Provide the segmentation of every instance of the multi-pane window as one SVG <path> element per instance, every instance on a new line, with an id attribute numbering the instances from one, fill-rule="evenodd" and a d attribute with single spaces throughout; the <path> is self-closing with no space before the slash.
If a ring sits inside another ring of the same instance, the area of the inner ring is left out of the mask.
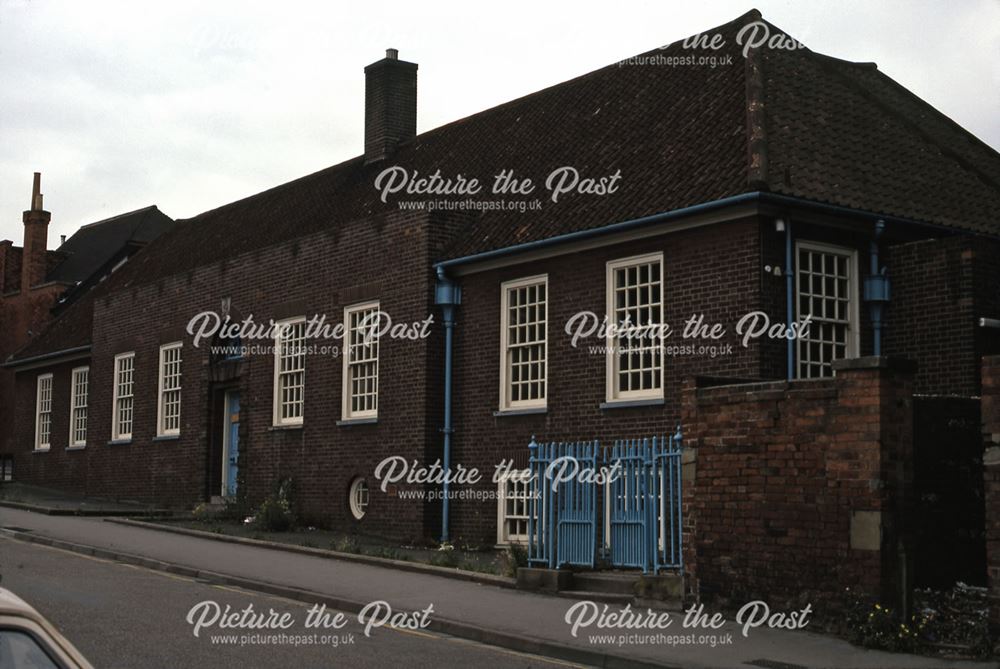
<path id="1" fill-rule="evenodd" d="M 301 317 L 277 323 L 275 344 L 274 425 L 297 425 L 303 423 L 305 360 L 305 317 Z"/>
<path id="2" fill-rule="evenodd" d="M 44 374 L 37 377 L 36 406 L 36 421 L 35 450 L 49 450 L 51 442 L 52 387 L 53 379 L 53 374 Z"/>
<path id="3" fill-rule="evenodd" d="M 800 242 L 797 246 L 797 309 L 799 322 L 808 315 L 812 318 L 806 335 L 798 338 L 798 378 L 828 377 L 833 375 L 832 360 L 857 356 L 858 321 L 857 308 L 857 278 L 856 255 L 853 250 L 817 244 Z"/>
<path id="4" fill-rule="evenodd" d="M 134 352 L 120 354 L 115 357 L 114 372 L 112 440 L 127 440 L 132 438 L 134 402 Z"/>
<path id="5" fill-rule="evenodd" d="M 508 409 L 545 406 L 547 394 L 547 277 L 541 276 L 504 283 L 501 288 L 501 409 Z"/>
<path id="6" fill-rule="evenodd" d="M 345 309 L 346 341 L 344 360 L 344 376 L 343 419 L 378 417 L 378 369 L 379 347 L 378 329 L 380 325 L 379 302 L 370 302 Z"/>
<path id="7" fill-rule="evenodd" d="M 528 537 L 528 520 L 530 509 L 529 505 L 531 492 L 530 475 L 530 470 L 513 470 L 502 476 L 498 484 L 499 488 L 498 509 L 498 544 L 527 542 Z"/>
<path id="8" fill-rule="evenodd" d="M 158 436 L 178 435 L 180 431 L 181 401 L 181 367 L 182 345 L 180 341 L 160 346 L 159 363 L 158 396 L 158 415 L 157 432 Z"/>
<path id="9" fill-rule="evenodd" d="M 14 468 L 13 470 L 14 461 L 12 455 L 0 455 L 0 482 L 10 482 L 14 480 Z"/>
<path id="10" fill-rule="evenodd" d="M 608 340 L 608 400 L 619 400 L 661 398 L 663 394 L 663 343 L 662 338 L 663 306 L 662 283 L 662 254 L 649 255 L 609 262 L 607 267 L 608 317 L 610 324 Z"/>
<path id="11" fill-rule="evenodd" d="M 70 433 L 69 442 L 72 447 L 85 446 L 87 437 L 87 420 L 89 367 L 84 367 L 72 369 L 71 382 L 70 423 Z"/>

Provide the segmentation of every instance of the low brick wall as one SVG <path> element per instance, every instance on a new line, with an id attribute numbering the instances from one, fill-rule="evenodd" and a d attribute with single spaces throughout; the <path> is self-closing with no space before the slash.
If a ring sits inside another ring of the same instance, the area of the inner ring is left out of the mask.
<path id="1" fill-rule="evenodd" d="M 997 637 L 1000 637 L 1000 356 L 983 357 L 982 368 L 982 410 L 983 432 L 985 444 L 984 463 L 985 504 L 986 508 L 985 519 L 988 579 L 991 605 L 990 610 L 991 627 Z"/>
<path id="2" fill-rule="evenodd" d="M 912 461 L 912 365 L 883 358 L 865 358 L 841 362 L 835 379 L 700 387 L 692 380 L 683 391 L 684 446 L 693 450 L 693 480 L 685 489 L 686 530 L 685 553 L 689 586 L 701 596 L 738 601 L 757 597 L 781 605 L 791 602 L 813 603 L 841 596 L 845 587 L 855 588 L 889 602 L 900 602 L 907 573 L 903 523 L 912 473 L 907 464 Z"/>

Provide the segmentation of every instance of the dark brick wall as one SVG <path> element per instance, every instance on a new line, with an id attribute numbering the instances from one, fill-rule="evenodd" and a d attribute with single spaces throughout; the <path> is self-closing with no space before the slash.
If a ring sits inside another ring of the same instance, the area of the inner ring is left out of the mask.
<path id="1" fill-rule="evenodd" d="M 435 531 L 422 504 L 398 500 L 376 491 L 372 473 L 381 458 L 398 454 L 431 462 L 440 446 L 438 409 L 440 386 L 438 361 L 442 345 L 437 315 L 432 337 L 423 341 L 383 340 L 380 353 L 379 422 L 372 425 L 336 425 L 341 416 L 342 358 L 318 352 L 307 356 L 304 422 L 302 429 L 272 429 L 273 356 L 267 351 L 252 354 L 240 367 L 240 377 L 225 381 L 213 369 L 206 343 L 196 350 L 183 328 L 198 311 L 219 311 L 223 298 L 230 298 L 234 321 L 252 314 L 256 322 L 301 315 L 326 314 L 330 323 L 342 322 L 344 306 L 375 297 L 396 322 L 424 320 L 433 310 L 431 257 L 440 247 L 446 224 L 429 225 L 426 214 L 394 214 L 349 225 L 343 230 L 320 233 L 148 284 L 116 290 L 96 302 L 90 385 L 90 424 L 86 451 L 69 454 L 86 465 L 70 473 L 58 470 L 69 428 L 62 429 L 68 413 L 68 379 L 56 378 L 55 427 L 51 454 L 29 454 L 36 370 L 18 375 L 18 473 L 21 480 L 69 487 L 94 495 L 189 506 L 208 498 L 220 485 L 207 474 L 219 468 L 208 460 L 214 441 L 220 437 L 218 393 L 229 386 L 241 390 L 241 469 L 250 502 L 258 502 L 282 476 L 294 478 L 302 513 L 310 522 L 358 529 L 368 533 L 418 539 Z M 180 339 L 184 341 L 181 438 L 155 441 L 157 366 L 159 345 Z M 136 351 L 135 418 L 132 444 L 110 445 L 113 355 L 130 350 Z M 350 517 L 346 493 L 353 477 L 366 475 L 373 489 L 368 516 L 358 524 Z"/>
<path id="2" fill-rule="evenodd" d="M 939 239 L 930 239 L 891 246 L 886 256 L 893 293 L 888 312 L 888 322 L 884 337 L 884 353 L 904 357 L 918 362 L 916 392 L 928 394 L 953 394 L 971 396 L 979 394 L 979 360 L 982 355 L 1000 351 L 1000 331 L 980 329 L 977 324 L 979 316 L 1000 318 L 1000 245 L 990 240 L 958 236 Z"/>
<path id="3" fill-rule="evenodd" d="M 901 533 L 897 517 L 906 504 L 912 436 L 911 375 L 876 365 L 885 360 L 868 358 L 866 366 L 838 371 L 837 379 L 700 387 L 691 381 L 684 388 L 685 447 L 694 451 L 694 480 L 685 487 L 685 559 L 689 588 L 702 595 L 730 598 L 735 602 L 759 597 L 777 603 L 816 601 L 839 597 L 847 586 L 882 595 L 884 601 L 896 601 L 900 590 L 895 578 Z M 861 513 L 881 517 L 882 539 L 873 546 L 852 545 L 852 522 L 860 529 Z"/>
<path id="4" fill-rule="evenodd" d="M 990 604 L 990 623 L 995 635 L 1000 639 L 1000 355 L 983 358 L 982 365 L 982 416 L 985 447 L 984 464 L 985 505 L 987 564 Z"/>
<path id="5" fill-rule="evenodd" d="M 48 284 L 23 291 L 18 291 L 6 294 L 0 294 L 0 361 L 6 360 L 11 354 L 28 343 L 33 333 L 39 333 L 52 319 L 51 309 L 66 286 L 59 284 Z M 0 368 L 0 425 L 12 425 L 14 421 L 15 392 L 14 374 L 9 368 Z M 0 430 L 0 453 L 12 453 L 13 446 L 11 442 L 12 429 Z M 0 245 L 0 254 L 4 250 Z"/>
<path id="6" fill-rule="evenodd" d="M 77 493 L 85 493 L 90 464 L 84 450 L 66 450 L 69 439 L 69 418 L 71 369 L 89 364 L 87 360 L 75 360 L 44 369 L 21 372 L 16 375 L 16 402 L 14 409 L 18 424 L 17 439 L 12 441 L 16 445 L 15 474 L 16 480 L 42 483 L 59 489 Z M 35 435 L 34 417 L 36 409 L 37 377 L 44 373 L 53 373 L 53 409 L 51 420 L 51 449 L 47 452 L 33 452 Z"/>
<path id="7" fill-rule="evenodd" d="M 595 438 L 608 441 L 619 437 L 671 433 L 679 421 L 681 380 L 689 375 L 704 374 L 757 378 L 761 366 L 759 346 L 739 347 L 732 327 L 741 315 L 760 304 L 759 223 L 753 218 L 714 227 L 697 228 L 658 237 L 546 259 L 462 277 L 462 305 L 458 311 L 455 370 L 455 430 L 453 463 L 477 467 L 486 474 L 481 490 L 491 489 L 493 468 L 504 459 L 512 459 L 520 466 L 526 465 L 527 445 L 533 435 L 549 440 Z M 726 323 L 730 334 L 722 343 L 734 343 L 734 354 L 713 358 L 706 355 L 668 355 L 665 360 L 665 401 L 664 406 L 600 409 L 605 399 L 605 357 L 588 351 L 587 346 L 604 342 L 595 337 L 573 349 L 564 328 L 569 317 L 584 309 L 603 317 L 606 310 L 606 262 L 658 250 L 664 253 L 665 320 L 677 331 L 669 344 L 681 344 L 680 327 L 694 313 L 704 313 L 706 320 Z M 499 405 L 500 329 L 500 286 L 503 281 L 547 273 L 549 293 L 548 357 L 548 407 L 544 415 L 494 417 Z M 496 537 L 497 504 L 492 501 L 460 501 L 452 505 L 451 535 L 473 543 L 494 544 Z"/>

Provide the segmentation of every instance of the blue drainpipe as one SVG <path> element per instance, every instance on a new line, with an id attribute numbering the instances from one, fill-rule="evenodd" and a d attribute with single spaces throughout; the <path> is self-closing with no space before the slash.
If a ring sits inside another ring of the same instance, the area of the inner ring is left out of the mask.
<path id="1" fill-rule="evenodd" d="M 792 324 L 794 317 L 794 283 L 793 242 L 791 220 L 783 220 L 785 234 L 785 264 L 786 286 L 786 324 Z M 794 377 L 794 357 L 795 339 L 788 338 L 786 355 L 787 359 L 787 379 L 791 381 Z"/>
<path id="2" fill-rule="evenodd" d="M 884 232 L 885 224 L 883 220 L 878 220 L 875 225 L 875 232 L 874 237 L 870 244 L 870 274 L 864 278 L 864 300 L 868 303 L 873 330 L 873 356 L 881 356 L 881 338 L 886 308 L 891 296 L 890 282 L 885 267 L 879 268 L 878 247 L 878 242 Z"/>
<path id="3" fill-rule="evenodd" d="M 461 288 L 445 275 L 445 267 L 437 266 L 437 283 L 435 289 L 435 304 L 441 306 L 445 331 L 444 407 L 444 424 L 442 431 L 444 436 L 443 455 L 443 468 L 447 475 L 450 468 L 451 437 L 453 432 L 452 417 L 452 377 L 453 355 L 453 336 L 455 309 L 461 302 Z M 447 542 L 449 538 L 449 481 L 446 474 L 443 485 L 441 543 Z"/>

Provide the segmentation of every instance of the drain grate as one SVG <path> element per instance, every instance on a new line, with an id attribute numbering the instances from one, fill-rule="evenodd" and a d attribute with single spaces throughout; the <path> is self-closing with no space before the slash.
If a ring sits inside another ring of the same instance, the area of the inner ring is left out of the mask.
<path id="1" fill-rule="evenodd" d="M 746 664 L 761 667 L 765 669 L 808 669 L 806 666 L 765 659 L 758 659 L 750 661 L 744 663 Z"/>

